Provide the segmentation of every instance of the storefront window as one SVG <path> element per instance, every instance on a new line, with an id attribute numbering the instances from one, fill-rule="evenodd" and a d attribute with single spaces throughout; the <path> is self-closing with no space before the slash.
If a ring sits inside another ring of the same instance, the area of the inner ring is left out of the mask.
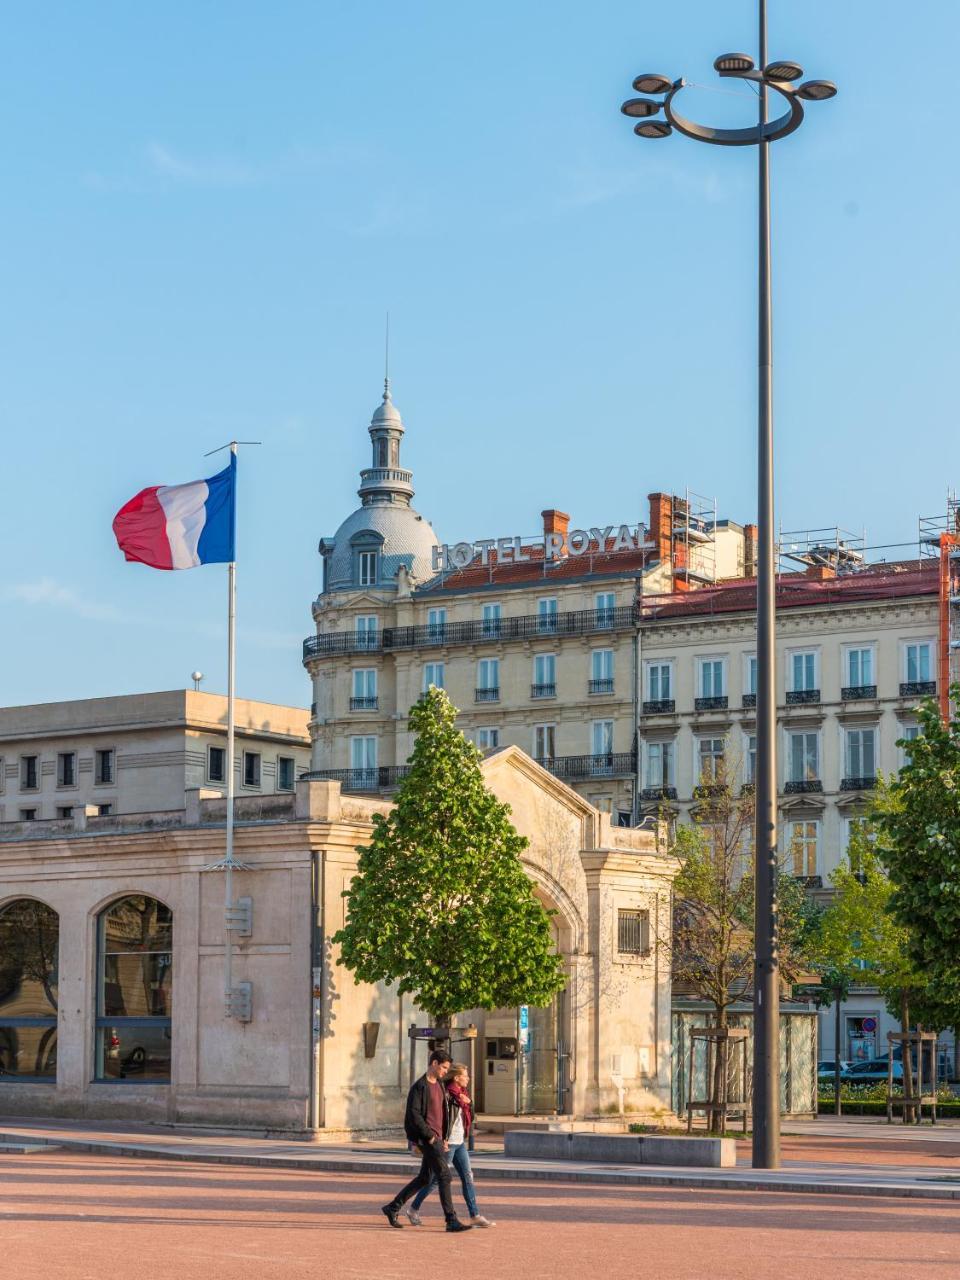
<path id="1" fill-rule="evenodd" d="M 165 905 L 147 896 L 129 896 L 113 904 L 100 915 L 98 934 L 98 995 L 96 1029 L 96 1077 L 101 1080 L 169 1082 L 171 1059 L 172 961 L 172 914 Z"/>
<path id="2" fill-rule="evenodd" d="M 55 1082 L 56 1076 L 59 919 L 57 913 L 44 904 L 28 898 L 9 903 L 0 913 L 0 1082 L 27 1079 Z"/>

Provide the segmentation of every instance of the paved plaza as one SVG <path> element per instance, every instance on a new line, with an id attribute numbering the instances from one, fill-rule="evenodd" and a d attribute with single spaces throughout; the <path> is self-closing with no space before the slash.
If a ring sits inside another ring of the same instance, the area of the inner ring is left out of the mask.
<path id="1" fill-rule="evenodd" d="M 497 1221 L 497 1228 L 448 1238 L 434 1202 L 424 1228 L 390 1232 L 377 1211 L 398 1182 L 384 1176 L 132 1159 L 53 1150 L 33 1155 L 0 1154 L 0 1213 L 4 1246 L 0 1267 L 4 1280 L 102 1280 L 105 1275 L 143 1275 L 152 1280 L 304 1280 L 325 1277 L 395 1280 L 447 1272 L 465 1277 L 654 1277 L 658 1280 L 731 1280 L 797 1276 L 810 1280 L 856 1271 L 882 1280 L 909 1272 L 929 1279 L 956 1276 L 960 1267 L 960 1207 L 953 1203 L 844 1196 L 520 1183 L 489 1179 L 478 1188 L 483 1209 Z"/>

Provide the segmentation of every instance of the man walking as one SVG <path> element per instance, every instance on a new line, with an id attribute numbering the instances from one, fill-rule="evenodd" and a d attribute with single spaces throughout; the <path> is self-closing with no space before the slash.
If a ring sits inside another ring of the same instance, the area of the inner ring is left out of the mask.
<path id="1" fill-rule="evenodd" d="M 415 1081 L 408 1094 L 404 1124 L 406 1136 L 420 1150 L 422 1158 L 419 1172 L 382 1211 L 391 1227 L 400 1228 L 399 1214 L 403 1204 L 419 1190 L 429 1185 L 432 1177 L 436 1179 L 448 1233 L 470 1230 L 470 1225 L 460 1222 L 455 1212 L 451 1194 L 450 1171 L 445 1155 L 449 1133 L 453 1119 L 451 1105 L 442 1082 L 449 1071 L 453 1058 L 443 1050 L 433 1050 L 430 1055 L 426 1074 Z"/>

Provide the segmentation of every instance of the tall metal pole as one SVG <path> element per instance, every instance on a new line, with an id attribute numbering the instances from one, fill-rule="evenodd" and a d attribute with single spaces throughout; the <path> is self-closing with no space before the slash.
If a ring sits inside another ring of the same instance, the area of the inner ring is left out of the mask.
<path id="1" fill-rule="evenodd" d="M 761 139 L 758 144 L 759 155 L 758 508 L 757 654 L 758 658 L 755 862 L 755 971 L 754 990 L 753 1167 L 778 1168 L 780 1163 L 779 967 L 776 883 L 777 833 L 775 587 L 773 473 L 772 348 L 770 209 L 770 143 Z M 767 65 L 766 0 L 759 0 L 759 67 Z M 759 82 L 759 129 L 767 123 L 767 87 Z"/>
<path id="2" fill-rule="evenodd" d="M 228 692 L 227 725 L 226 828 L 225 885 L 224 946 L 225 952 L 224 975 L 226 1012 L 231 1013 L 233 988 L 232 964 L 231 910 L 233 906 L 234 820 L 235 777 L 234 768 L 235 742 L 235 688 L 236 564 L 234 559 L 228 563 L 228 663 L 227 676 Z M 232 442 L 229 449 L 234 458 L 237 454 L 237 442 Z"/>

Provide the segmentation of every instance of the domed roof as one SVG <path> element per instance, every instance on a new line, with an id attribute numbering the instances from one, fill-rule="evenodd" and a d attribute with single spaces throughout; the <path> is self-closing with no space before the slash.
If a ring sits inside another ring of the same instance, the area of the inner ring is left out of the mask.
<path id="1" fill-rule="evenodd" d="M 438 540 L 430 524 L 409 506 L 377 504 L 360 507 L 343 522 L 335 535 L 333 549 L 328 559 L 327 589 L 333 590 L 356 587 L 356 554 L 358 550 L 377 550 L 380 554 L 380 586 L 395 586 L 398 568 L 403 564 L 414 579 L 422 582 L 434 576 L 432 550 Z"/>

